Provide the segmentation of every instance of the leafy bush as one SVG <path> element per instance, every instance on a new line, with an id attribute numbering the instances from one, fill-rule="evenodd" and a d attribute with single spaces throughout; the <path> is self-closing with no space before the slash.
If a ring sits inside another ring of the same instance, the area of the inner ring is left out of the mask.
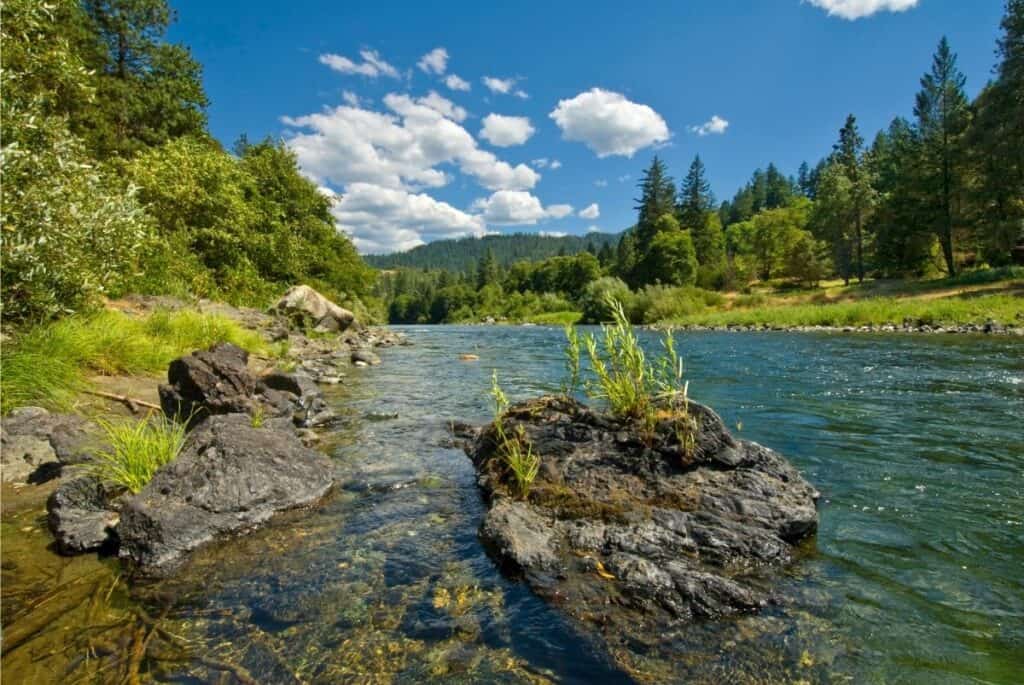
<path id="1" fill-rule="evenodd" d="M 508 408 L 509 402 L 498 382 L 496 369 L 492 374 L 492 385 L 491 394 L 494 404 L 494 425 L 499 453 L 506 464 L 512 477 L 518 496 L 524 499 L 529 495 L 530 488 L 539 471 L 540 459 L 533 451 L 525 436 L 522 426 L 514 434 L 509 435 L 504 424 L 504 415 Z"/>
<path id="2" fill-rule="evenodd" d="M 627 285 L 620 279 L 613 277 L 603 277 L 587 285 L 580 299 L 580 305 L 582 313 L 582 322 L 587 323 L 599 323 L 612 320 L 615 313 L 609 303 L 613 301 L 621 303 L 631 302 L 632 294 Z"/>
<path id="3" fill-rule="evenodd" d="M 677 319 L 684 316 L 688 316 L 724 304 L 725 298 L 721 294 L 694 287 L 676 287 L 656 285 L 645 287 L 635 295 L 630 312 L 632 321 L 638 323 L 652 323 Z"/>
<path id="4" fill-rule="evenodd" d="M 94 459 L 87 465 L 87 471 L 96 476 L 106 484 L 115 488 L 123 488 L 132 493 L 138 493 L 152 478 L 158 469 L 174 460 L 181 451 L 186 435 L 186 424 L 178 423 L 160 415 L 135 422 L 114 422 L 101 419 L 97 421 L 111 447 L 94 453 Z"/>

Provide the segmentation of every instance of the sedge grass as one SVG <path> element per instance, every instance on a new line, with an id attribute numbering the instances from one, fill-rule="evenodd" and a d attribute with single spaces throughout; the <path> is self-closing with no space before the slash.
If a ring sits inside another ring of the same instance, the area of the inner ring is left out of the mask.
<path id="1" fill-rule="evenodd" d="M 244 329 L 236 322 L 226 317 L 184 310 L 175 312 L 157 311 L 145 317 L 132 317 L 117 311 L 104 311 L 88 315 L 77 315 L 38 325 L 19 334 L 2 349 L 0 373 L 0 411 L 5 414 L 17 406 L 35 405 L 54 410 L 68 410 L 80 392 L 88 387 L 87 375 L 129 375 L 161 372 L 173 358 L 221 342 L 231 342 L 251 351 L 271 353 L 271 349 L 256 332 Z"/>
<path id="2" fill-rule="evenodd" d="M 159 415 L 137 421 L 111 421 L 100 419 L 96 421 L 103 432 L 109 448 L 97 451 L 85 469 L 113 489 L 124 489 L 137 494 L 152 478 L 158 469 L 174 460 L 180 452 L 186 436 L 186 425 Z"/>
<path id="3" fill-rule="evenodd" d="M 513 434 L 509 435 L 504 422 L 504 417 L 509 405 L 508 399 L 499 384 L 496 369 L 492 373 L 492 385 L 491 394 L 494 405 L 494 424 L 499 453 L 511 473 L 514 485 L 514 492 L 521 498 L 525 499 L 529 494 L 530 489 L 539 471 L 540 459 L 534 452 L 525 435 L 525 432 L 521 424 Z"/>

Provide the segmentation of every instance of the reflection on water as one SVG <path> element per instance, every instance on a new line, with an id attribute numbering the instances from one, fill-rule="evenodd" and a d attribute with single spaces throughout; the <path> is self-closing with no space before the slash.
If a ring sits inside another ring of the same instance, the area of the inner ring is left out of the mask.
<path id="1" fill-rule="evenodd" d="M 543 328 L 408 328 L 415 346 L 385 351 L 383 367 L 352 370 L 348 383 L 330 396 L 347 413 L 345 427 L 329 441 L 342 486 L 313 514 L 289 515 L 258 533 L 200 552 L 185 573 L 172 580 L 127 592 L 111 561 L 59 560 L 42 550 L 46 540 L 36 511 L 4 523 L 4 624 L 23 641 L 4 654 L 4 675 L 21 674 L 25 682 L 63 682 L 63 673 L 92 678 L 103 661 L 100 653 L 90 672 L 81 661 L 85 625 L 118 625 L 103 635 L 131 653 L 142 613 L 178 638 L 176 659 L 145 659 L 141 671 L 172 682 L 231 682 L 248 674 L 259 682 L 739 682 L 1018 682 L 1024 661 L 1024 345 L 1014 340 L 788 334 L 688 333 L 680 336 L 694 398 L 714 406 L 741 436 L 774 447 L 788 456 L 823 493 L 818 543 L 778 581 L 785 601 L 759 615 L 681 627 L 677 632 L 641 639 L 571 624 L 513 580 L 502 577 L 480 547 L 475 532 L 484 513 L 469 460 L 446 442 L 447 421 L 484 421 L 491 368 L 514 400 L 557 389 L 561 374 L 561 331 Z M 24 638 L 8 617 L 42 599 L 37 616 L 52 602 L 77 603 L 60 621 Z M 479 362 L 458 362 L 465 351 L 480 355 Z"/>

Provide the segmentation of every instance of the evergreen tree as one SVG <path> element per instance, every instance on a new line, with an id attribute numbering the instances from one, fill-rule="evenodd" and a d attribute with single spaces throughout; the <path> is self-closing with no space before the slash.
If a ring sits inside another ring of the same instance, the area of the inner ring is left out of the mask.
<path id="1" fill-rule="evenodd" d="M 813 189 L 811 185 L 811 171 L 809 166 L 805 160 L 801 164 L 798 170 L 796 186 L 801 195 L 805 197 L 812 197 L 813 193 Z"/>
<path id="2" fill-rule="evenodd" d="M 698 154 L 694 159 L 680 189 L 677 217 L 681 226 L 685 231 L 700 227 L 704 224 L 706 213 L 712 211 L 715 203 L 709 182 L 707 181 L 705 167 Z"/>
<path id="3" fill-rule="evenodd" d="M 917 131 L 921 141 L 920 177 L 921 191 L 927 199 L 923 208 L 927 219 L 935 226 L 949 275 L 956 275 L 954 232 L 960 217 L 961 195 L 965 179 L 963 155 L 963 139 L 969 123 L 968 101 L 964 92 L 965 78 L 956 65 L 956 56 L 951 50 L 947 39 L 943 36 L 934 56 L 931 70 L 921 78 L 921 89 L 916 98 L 914 113 L 917 119 Z"/>
<path id="4" fill-rule="evenodd" d="M 487 286 L 497 284 L 500 278 L 499 266 L 492 249 L 488 248 L 477 267 L 477 288 L 481 289 Z"/>
<path id="5" fill-rule="evenodd" d="M 787 206 L 792 199 L 794 192 L 790 180 L 780 172 L 774 164 L 770 163 L 764 175 L 764 196 L 763 203 L 759 209 L 772 209 Z"/>
<path id="6" fill-rule="evenodd" d="M 691 230 L 692 239 L 698 261 L 701 267 L 707 267 L 711 270 L 719 269 L 724 265 L 725 257 L 725 239 L 719 215 L 709 210 L 704 215 L 700 224 Z"/>
<path id="7" fill-rule="evenodd" d="M 674 184 L 663 161 L 655 156 L 639 183 L 641 195 L 635 208 L 638 212 L 638 218 L 635 230 L 636 247 L 639 254 L 646 254 L 657 231 L 654 223 L 663 215 L 673 213 L 676 207 L 676 196 Z"/>
<path id="8" fill-rule="evenodd" d="M 863 282 L 865 274 L 864 257 L 865 245 L 864 222 L 875 200 L 875 194 L 870 181 L 870 169 L 866 162 L 863 149 L 864 141 L 858 130 L 854 115 L 850 114 L 839 134 L 839 139 L 833 148 L 835 161 L 839 169 L 846 177 L 849 194 L 847 200 L 849 204 L 843 213 L 851 225 L 841 233 L 850 238 L 853 267 L 859 282 Z"/>

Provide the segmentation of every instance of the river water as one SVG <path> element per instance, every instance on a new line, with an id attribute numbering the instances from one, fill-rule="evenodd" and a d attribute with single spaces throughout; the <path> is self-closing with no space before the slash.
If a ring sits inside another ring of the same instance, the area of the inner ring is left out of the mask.
<path id="1" fill-rule="evenodd" d="M 500 574 L 476 538 L 483 510 L 470 461 L 447 441 L 449 420 L 486 421 L 492 368 L 513 401 L 556 390 L 562 378 L 562 331 L 543 327 L 445 327 L 404 327 L 414 346 L 385 350 L 383 366 L 356 370 L 329 396 L 346 418 L 326 446 L 337 461 L 342 487 L 324 506 L 302 517 L 286 517 L 251 535 L 199 553 L 186 571 L 173 580 L 135 590 L 120 601 L 158 605 L 175 630 L 211 655 L 241 664 L 261 682 L 791 682 L 1019 683 L 1024 677 L 1024 342 L 999 338 L 767 333 L 679 333 L 677 340 L 687 366 L 691 397 L 716 409 L 737 436 L 767 445 L 785 454 L 821 492 L 819 534 L 797 563 L 780 574 L 779 584 L 791 601 L 760 614 L 687 626 L 652 643 L 572 624 L 517 582 Z M 4 664 L 40 683 L 41 648 L 29 644 Z M 163 679 L 198 683 L 215 676 L 193 664 L 157 669 Z M 479 361 L 459 362 L 460 353 L 479 354 Z M 654 351 L 655 334 L 641 333 Z M 113 575 L 116 562 L 100 562 Z"/>

